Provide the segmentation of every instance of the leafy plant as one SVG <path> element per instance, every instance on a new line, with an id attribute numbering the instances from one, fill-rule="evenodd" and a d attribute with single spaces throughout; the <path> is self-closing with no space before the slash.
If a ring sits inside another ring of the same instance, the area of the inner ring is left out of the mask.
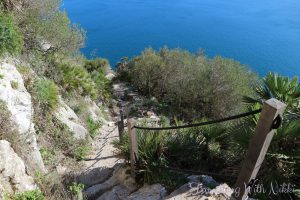
<path id="1" fill-rule="evenodd" d="M 86 60 L 84 66 L 86 70 L 90 73 L 91 73 L 95 71 L 101 72 L 102 71 L 109 68 L 109 61 L 106 59 L 101 58 L 97 58 L 93 60 Z"/>
<path id="2" fill-rule="evenodd" d="M 4 77 L 4 75 L 2 74 L 0 74 L 0 79 L 3 79 Z"/>
<path id="3" fill-rule="evenodd" d="M 58 88 L 53 81 L 49 80 L 45 78 L 41 78 L 43 79 L 38 79 L 35 83 L 34 90 L 36 97 L 39 103 L 47 108 L 54 109 L 55 109 L 58 107 L 59 103 L 59 93 Z"/>
<path id="4" fill-rule="evenodd" d="M 44 200 L 45 198 L 43 194 L 40 190 L 32 190 L 30 191 L 26 191 L 21 193 L 13 194 L 15 195 L 10 195 L 6 198 L 9 200 Z"/>
<path id="5" fill-rule="evenodd" d="M 91 75 L 82 67 L 78 66 L 70 66 L 66 64 L 59 66 L 63 73 L 63 78 L 62 83 L 64 88 L 69 91 L 76 91 L 80 93 L 82 95 L 87 95 L 91 96 L 92 99 L 96 99 L 98 97 L 96 85 L 92 79 Z"/>
<path id="6" fill-rule="evenodd" d="M 69 191 L 73 194 L 72 195 L 78 196 L 81 195 L 82 190 L 86 187 L 82 184 L 80 183 L 73 182 L 69 187 Z"/>
<path id="7" fill-rule="evenodd" d="M 99 121 L 94 121 L 92 117 L 90 116 L 89 116 L 86 121 L 86 122 L 90 135 L 93 139 L 95 138 L 99 130 L 100 127 L 101 129 L 102 123 Z"/>
<path id="8" fill-rule="evenodd" d="M 23 37 L 19 29 L 15 24 L 12 17 L 9 15 L 5 14 L 0 11 L 0 56 L 7 52 L 11 54 L 20 53 L 22 49 L 23 45 Z"/>
<path id="9" fill-rule="evenodd" d="M 285 118 L 287 119 L 300 118 L 300 86 L 298 76 L 291 79 L 288 77 L 281 76 L 275 73 L 269 73 L 263 80 L 263 84 L 258 85 L 255 89 L 258 99 L 253 98 L 249 97 L 245 97 L 244 100 L 247 103 L 251 105 L 258 103 L 262 104 L 262 102 L 272 98 L 275 98 L 282 102 L 283 102 L 287 105 Z"/>
<path id="10" fill-rule="evenodd" d="M 72 158 L 73 156 L 76 160 L 80 161 L 86 158 L 89 153 L 90 152 L 92 148 L 91 147 L 87 145 L 82 145 L 84 146 L 79 146 L 72 150 L 74 151 L 71 152 Z"/>
<path id="11" fill-rule="evenodd" d="M 18 82 L 16 81 L 11 81 L 10 83 L 12 88 L 14 89 L 18 89 L 19 85 L 18 87 Z"/>
<path id="12" fill-rule="evenodd" d="M 220 57 L 209 58 L 202 53 L 194 54 L 181 49 L 169 49 L 165 47 L 158 51 L 149 48 L 143 51 L 140 55 L 133 58 L 131 60 L 125 59 L 118 64 L 117 75 L 121 78 L 123 78 L 136 88 L 140 93 L 149 97 L 154 97 L 160 102 L 168 105 L 168 114 L 170 109 L 177 118 L 188 120 L 197 120 L 204 117 L 211 118 L 219 118 L 228 114 L 228 112 L 233 113 L 237 113 L 244 109 L 242 102 L 242 97 L 246 95 L 249 96 L 253 95 L 252 86 L 258 81 L 257 76 L 244 66 L 233 60 Z"/>
<path id="13" fill-rule="evenodd" d="M 41 155 L 45 164 L 48 165 L 52 163 L 54 159 L 55 153 L 54 151 L 49 149 L 43 148 L 40 149 Z"/>

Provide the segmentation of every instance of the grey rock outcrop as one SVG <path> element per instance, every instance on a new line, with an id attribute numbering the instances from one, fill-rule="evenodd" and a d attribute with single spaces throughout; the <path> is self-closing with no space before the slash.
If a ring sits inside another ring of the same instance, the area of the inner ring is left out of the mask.
<path id="1" fill-rule="evenodd" d="M 5 193 L 22 192 L 29 190 L 32 190 L 37 188 L 36 184 L 34 183 L 34 179 L 26 173 L 25 169 L 25 165 L 23 161 L 14 151 L 11 147 L 9 142 L 8 142 L 4 140 L 0 140 L 0 199 L 3 199 Z"/>
<path id="2" fill-rule="evenodd" d="M 166 195 L 166 191 L 164 187 L 162 185 L 158 184 L 153 184 L 155 185 L 146 185 L 141 188 L 137 191 L 133 193 L 125 199 L 128 200 L 163 200 Z"/>
<path id="3" fill-rule="evenodd" d="M 132 192 L 137 189 L 135 182 L 131 177 L 129 172 L 129 168 L 125 167 L 122 165 L 116 165 L 112 174 L 111 173 L 111 177 L 104 182 L 99 184 L 97 184 L 89 188 L 85 191 L 85 195 L 90 199 L 98 199 L 96 200 L 109 199 L 113 200 L 116 199 L 120 199 L 120 195 L 124 197 L 124 193 L 125 194 L 129 195 Z"/>
<path id="4" fill-rule="evenodd" d="M 86 136 L 88 132 L 83 126 L 81 121 L 72 109 L 60 98 L 60 105 L 55 114 L 55 115 L 57 118 L 59 120 L 69 128 L 69 129 L 73 134 L 73 136 L 77 139 L 84 139 Z"/>
<path id="5" fill-rule="evenodd" d="M 0 72 L 1 76 L 0 81 L 0 100 L 5 102 L 9 111 L 11 112 L 12 120 L 15 124 L 21 138 L 25 139 L 30 149 L 30 163 L 34 169 L 46 172 L 46 170 L 38 147 L 36 135 L 33 122 L 33 113 L 31 97 L 25 88 L 23 79 L 21 75 L 16 68 L 14 64 L 0 62 Z"/>
<path id="6" fill-rule="evenodd" d="M 201 176 L 192 176 L 188 177 L 189 181 L 189 182 L 173 192 L 168 196 L 164 199 L 169 200 L 183 200 L 181 199 L 190 200 L 230 200 L 232 195 L 233 191 L 227 184 L 218 184 L 212 177 L 203 175 Z M 214 187 L 213 189 L 211 188 Z"/>

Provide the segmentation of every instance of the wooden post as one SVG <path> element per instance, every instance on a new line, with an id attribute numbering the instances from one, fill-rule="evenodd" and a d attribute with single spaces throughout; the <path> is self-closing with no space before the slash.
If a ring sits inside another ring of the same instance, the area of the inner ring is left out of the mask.
<path id="1" fill-rule="evenodd" d="M 120 110 L 120 121 L 117 122 L 119 134 L 119 139 L 121 139 L 122 135 L 123 137 L 124 129 L 124 118 L 122 110 Z"/>
<path id="2" fill-rule="evenodd" d="M 119 136 L 120 141 L 123 135 L 124 129 L 124 127 L 122 125 L 122 123 L 123 122 L 119 121 L 117 123 L 119 135 Z"/>
<path id="3" fill-rule="evenodd" d="M 137 140 L 136 129 L 134 128 L 135 124 L 135 120 L 133 119 L 129 119 L 128 122 L 128 132 L 129 136 L 130 152 L 131 171 L 131 174 L 133 178 L 135 178 L 136 166 L 135 167 L 138 157 L 138 145 Z"/>
<path id="4" fill-rule="evenodd" d="M 232 195 L 238 200 L 243 200 L 247 199 L 250 188 L 248 185 L 251 181 L 255 179 L 260 167 L 263 162 L 268 149 L 272 139 L 275 131 L 272 127 L 273 126 L 273 122 L 278 116 L 278 115 L 282 116 L 286 106 L 285 104 L 275 99 L 270 99 L 265 102 L 263 106 L 261 114 L 255 130 L 254 136 L 250 142 L 247 154 L 245 159 L 240 173 L 236 183 L 236 192 Z"/>
<path id="5" fill-rule="evenodd" d="M 124 126 L 124 121 L 123 110 L 121 108 L 120 112 L 120 116 L 122 125 L 123 128 Z"/>

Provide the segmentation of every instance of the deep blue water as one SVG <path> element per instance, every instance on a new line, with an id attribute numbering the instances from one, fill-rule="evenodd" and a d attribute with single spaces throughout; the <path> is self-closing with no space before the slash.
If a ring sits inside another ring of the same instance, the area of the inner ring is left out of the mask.
<path id="1" fill-rule="evenodd" d="M 300 75 L 300 0 L 294 0 L 169 0 L 64 0 L 64 6 L 72 21 L 81 25 L 87 32 L 87 45 L 82 51 L 89 58 L 94 52 L 98 56 L 108 58 L 113 66 L 121 57 L 138 55 L 143 49 L 150 46 L 156 49 L 166 45 L 170 47 L 179 47 L 195 52 L 202 47 L 209 56 L 220 55 L 238 60 L 263 76 L 269 71 L 274 71 L 289 76 Z"/>

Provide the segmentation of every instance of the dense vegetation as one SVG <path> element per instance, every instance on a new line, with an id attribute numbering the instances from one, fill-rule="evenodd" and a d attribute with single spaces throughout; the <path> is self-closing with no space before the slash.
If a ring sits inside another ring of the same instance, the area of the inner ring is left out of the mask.
<path id="1" fill-rule="evenodd" d="M 238 121 L 228 123 L 213 125 L 197 128 L 192 128 L 158 132 L 152 131 L 138 131 L 139 155 L 140 180 L 148 183 L 163 182 L 168 188 L 173 189 L 180 185 L 184 178 L 183 174 L 177 174 L 174 179 L 174 174 L 162 167 L 168 166 L 183 169 L 213 172 L 223 174 L 223 177 L 216 176 L 217 179 L 225 180 L 229 183 L 234 183 L 239 172 L 248 147 L 249 142 L 254 132 L 259 115 L 258 114 Z M 297 78 L 291 79 L 270 73 L 264 79 L 262 84 L 256 86 L 253 90 L 257 94 L 257 98 L 244 97 L 244 100 L 249 110 L 260 108 L 262 106 L 262 102 L 270 98 L 276 98 L 287 104 L 287 108 L 284 117 L 283 125 L 277 131 L 274 137 L 264 162 L 258 175 L 259 181 L 270 191 L 271 183 L 275 184 L 290 183 L 295 185 L 296 190 L 294 194 L 282 194 L 278 195 L 258 194 L 254 197 L 261 199 L 295 199 L 300 187 L 299 178 L 300 162 L 299 157 L 300 153 L 299 148 L 300 134 L 300 85 Z M 129 153 L 128 148 L 128 138 L 124 137 L 120 142 L 115 141 L 115 146 L 119 149 L 119 153 L 128 159 Z M 161 126 L 168 126 L 170 123 L 162 123 Z M 176 121 L 177 126 L 183 123 Z"/>
<path id="2" fill-rule="evenodd" d="M 143 94 L 149 97 L 153 96 L 163 103 L 167 104 L 169 108 L 168 113 L 175 111 L 175 116 L 187 119 L 195 119 L 202 117 L 217 118 L 238 112 L 243 110 L 242 99 L 243 96 L 251 96 L 252 92 L 251 88 L 258 80 L 255 74 L 250 71 L 246 67 L 235 61 L 230 59 L 226 59 L 218 56 L 212 59 L 207 57 L 201 52 L 195 54 L 179 49 L 168 50 L 168 48 L 164 48 L 157 52 L 150 48 L 145 50 L 142 54 L 130 60 L 123 60 L 118 66 L 117 72 L 120 79 L 125 80 L 134 86 Z"/>

